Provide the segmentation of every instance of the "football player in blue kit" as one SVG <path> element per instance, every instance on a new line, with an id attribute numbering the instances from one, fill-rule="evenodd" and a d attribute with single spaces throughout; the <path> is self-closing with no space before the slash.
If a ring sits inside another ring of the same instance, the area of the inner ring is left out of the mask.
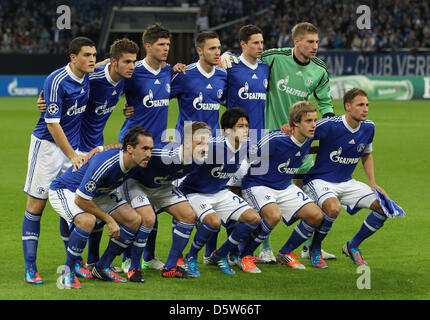
<path id="1" fill-rule="evenodd" d="M 147 128 L 153 135 L 154 142 L 157 143 L 166 139 L 166 133 L 168 117 L 168 108 L 171 90 L 172 69 L 170 65 L 164 65 L 167 60 L 170 47 L 170 34 L 168 30 L 159 24 L 154 24 L 146 29 L 142 36 L 142 46 L 146 53 L 146 57 L 136 63 L 135 69 L 132 77 L 125 82 L 124 91 L 126 98 L 129 112 L 132 115 L 126 119 L 121 128 L 118 141 L 122 141 L 122 138 L 129 128 L 138 125 Z"/>
<path id="2" fill-rule="evenodd" d="M 179 113 L 177 122 L 175 139 L 178 140 L 182 134 L 185 121 L 198 121 L 206 123 L 211 127 L 214 137 L 219 129 L 219 111 L 221 104 L 225 104 L 227 87 L 227 74 L 225 70 L 217 66 L 220 53 L 221 45 L 217 33 L 212 31 L 208 31 L 197 34 L 195 44 L 199 59 L 196 63 L 191 64 L 186 67 L 185 73 L 178 73 L 173 76 L 171 87 L 171 98 L 178 97 Z"/>
<path id="3" fill-rule="evenodd" d="M 42 113 L 31 137 L 31 141 L 29 150 L 27 174 L 24 191 L 28 195 L 25 213 L 22 226 L 22 240 L 25 264 L 25 282 L 33 284 L 40 284 L 44 282 L 37 271 L 36 261 L 41 217 L 48 198 L 49 185 L 54 179 L 70 167 L 79 168 L 83 162 L 83 157 L 77 153 L 80 140 L 80 124 L 87 104 L 89 93 L 89 73 L 94 71 L 96 56 L 96 49 L 93 41 L 85 37 L 77 37 L 70 42 L 69 51 L 70 62 L 65 66 L 51 73 L 45 81 L 43 91 L 47 107 L 46 112 Z"/>
<path id="4" fill-rule="evenodd" d="M 165 211 L 173 216 L 174 226 L 171 250 L 161 272 L 162 277 L 169 278 L 194 278 L 195 276 L 181 267 L 177 266 L 178 258 L 182 256 L 182 252 L 187 244 L 195 223 L 196 215 L 185 196 L 178 189 L 173 182 L 193 172 L 203 163 L 208 150 L 211 133 L 211 128 L 205 123 L 194 121 L 185 124 L 182 142 L 160 142 L 153 151 L 151 160 L 145 169 L 137 170 L 134 175 L 121 186 L 118 190 L 121 196 L 144 218 L 151 219 L 155 222 L 155 214 Z M 135 242 L 131 248 L 131 262 L 128 273 L 129 277 L 136 270 L 141 269 L 141 259 L 145 242 Z M 146 233 L 146 240 L 151 231 L 148 227 Z M 146 257 L 148 262 L 155 257 Z"/>
<path id="5" fill-rule="evenodd" d="M 326 218 L 324 224 L 326 228 L 330 228 L 343 207 L 349 214 L 354 214 L 362 208 L 367 208 L 372 210 L 363 223 L 361 227 L 354 237 L 344 245 L 342 252 L 349 257 L 357 265 L 368 265 L 362 256 L 359 245 L 383 226 L 388 217 L 404 216 L 403 210 L 394 203 L 383 189 L 375 183 L 374 162 L 372 154 L 372 144 L 375 132 L 375 125 L 371 120 L 367 120 L 369 105 L 367 93 L 360 89 L 354 88 L 345 93 L 344 98 L 345 115 L 320 120 L 317 125 L 315 136 L 319 141 L 319 147 L 316 158 L 315 164 L 309 172 L 304 176 L 304 191 L 323 209 Z M 311 247 L 311 257 L 316 255 L 320 252 L 321 242 L 327 234 L 322 229 L 316 232 Z M 368 179 L 369 185 L 351 178 L 359 160 L 362 160 L 364 171 Z"/>
<path id="6" fill-rule="evenodd" d="M 260 60 L 264 46 L 264 41 L 261 29 L 254 25 L 246 25 L 241 28 L 239 32 L 239 40 L 242 50 L 242 54 L 238 57 L 239 63 L 233 64 L 231 68 L 227 69 L 227 109 L 234 107 L 239 107 L 245 110 L 249 117 L 249 135 L 250 139 L 258 141 L 261 135 L 261 130 L 265 129 L 265 121 L 264 114 L 266 102 L 266 96 L 269 74 L 269 66 Z"/>
<path id="7" fill-rule="evenodd" d="M 293 184 L 292 180 L 301 166 L 310 149 L 312 143 L 316 125 L 317 117 L 316 107 L 308 102 L 296 102 L 290 109 L 290 117 L 289 122 L 292 128 L 292 135 L 288 136 L 279 130 L 271 132 L 260 140 L 258 144 L 258 152 L 261 156 L 261 163 L 252 163 L 248 172 L 244 177 L 242 183 L 242 194 L 244 198 L 253 208 L 259 212 L 262 218 L 260 224 L 251 237 L 240 248 L 241 256 L 253 255 L 254 250 L 259 246 L 275 227 L 281 219 L 288 227 L 299 219 L 301 220 L 294 229 L 290 237 L 278 252 L 276 257 L 277 261 L 295 269 L 306 269 L 297 259 L 297 255 L 292 252 L 311 236 L 313 232 L 319 228 L 324 218 L 322 211 L 300 188 Z M 268 167 L 267 174 L 254 174 L 252 169 L 262 164 L 267 161 Z M 311 262 L 314 267 L 327 268 L 324 260 L 319 261 L 315 260 Z M 317 259 L 323 259 L 319 255 Z"/>
<path id="8" fill-rule="evenodd" d="M 213 235 L 218 232 L 221 224 L 226 225 L 233 221 L 237 222 L 236 226 L 225 242 L 211 254 L 210 258 L 220 269 L 223 274 L 235 274 L 227 261 L 227 255 L 232 248 L 248 237 L 257 226 L 260 220 L 258 213 L 254 210 L 240 197 L 227 189 L 227 182 L 236 172 L 241 163 L 248 156 L 248 116 L 242 108 L 232 108 L 224 112 L 221 119 L 221 126 L 224 131 L 224 136 L 218 137 L 212 143 L 205 163 L 185 178 L 180 185 L 180 189 L 186 196 L 197 215 L 199 223 L 191 248 L 185 259 L 187 270 L 195 275 L 201 276 L 197 265 L 198 252 Z M 253 265 L 254 272 L 258 272 L 257 268 Z M 251 260 L 246 262 L 254 264 Z"/>
<path id="9" fill-rule="evenodd" d="M 133 241 L 141 223 L 141 218 L 126 202 L 120 198 L 116 192 L 116 188 L 132 175 L 133 171 L 136 167 L 146 167 L 149 161 L 153 147 L 152 135 L 145 129 L 141 127 L 134 127 L 125 135 L 122 149 L 115 148 L 98 154 L 91 158 L 86 164 L 76 171 L 71 168 L 52 182 L 49 192 L 49 199 L 52 206 L 71 226 L 72 231 L 69 238 L 66 258 L 65 269 L 62 275 L 63 286 L 74 288 L 82 288 L 76 276 L 75 266 L 85 247 L 90 234 L 99 219 L 107 224 L 110 240 L 106 250 L 92 271 L 93 276 L 102 280 L 118 282 L 127 282 L 112 271 L 110 266 L 115 257 L 121 254 Z M 133 280 L 142 283 L 143 278 Z"/>

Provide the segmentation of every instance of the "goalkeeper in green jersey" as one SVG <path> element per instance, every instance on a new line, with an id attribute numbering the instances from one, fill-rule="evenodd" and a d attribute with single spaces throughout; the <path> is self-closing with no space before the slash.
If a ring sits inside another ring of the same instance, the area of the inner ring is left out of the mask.
<path id="1" fill-rule="evenodd" d="M 282 48 L 266 50 L 262 55 L 261 60 L 269 66 L 270 70 L 265 111 L 265 126 L 268 131 L 278 130 L 284 125 L 288 123 L 289 115 L 289 109 L 295 102 L 307 100 L 313 95 L 317 102 L 321 117 L 334 116 L 334 110 L 331 99 L 328 73 L 324 62 L 316 57 L 318 49 L 318 29 L 311 23 L 303 22 L 294 26 L 292 30 L 292 38 L 294 42 L 294 48 Z M 313 156 L 309 154 L 294 180 L 295 184 L 302 188 L 302 176 L 313 166 Z M 274 256 L 270 244 L 270 237 L 262 243 L 260 257 L 267 262 L 274 262 Z M 233 56 L 224 54 L 220 61 L 224 68 L 228 68 L 232 58 L 236 62 Z M 311 238 L 303 245 L 302 258 L 309 258 L 309 249 Z M 323 259 L 333 259 L 337 257 L 322 250 Z"/>

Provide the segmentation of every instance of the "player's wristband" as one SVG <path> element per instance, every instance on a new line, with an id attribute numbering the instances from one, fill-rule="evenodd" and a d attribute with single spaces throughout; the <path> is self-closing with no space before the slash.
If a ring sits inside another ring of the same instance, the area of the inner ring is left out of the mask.
<path id="1" fill-rule="evenodd" d="M 100 152 L 104 151 L 104 147 L 103 146 L 99 146 L 96 148 L 98 148 Z"/>

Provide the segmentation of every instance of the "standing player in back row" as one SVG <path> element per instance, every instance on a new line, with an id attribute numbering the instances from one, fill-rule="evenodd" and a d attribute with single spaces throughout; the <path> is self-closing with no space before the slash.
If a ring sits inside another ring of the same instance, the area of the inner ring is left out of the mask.
<path id="1" fill-rule="evenodd" d="M 239 32 L 239 41 L 242 49 L 242 53 L 239 57 L 239 63 L 231 68 L 227 69 L 227 110 L 235 107 L 239 107 L 246 111 L 249 117 L 249 130 L 250 139 L 258 141 L 262 131 L 265 127 L 265 117 L 264 115 L 266 103 L 266 93 L 268 84 L 269 72 L 269 66 L 259 59 L 262 55 L 264 46 L 264 41 L 261 29 L 254 25 L 246 25 L 241 28 Z"/>
<path id="2" fill-rule="evenodd" d="M 168 114 L 168 109 L 171 87 L 172 68 L 169 65 L 163 66 L 167 59 L 170 47 L 170 32 L 158 23 L 147 28 L 142 36 L 142 46 L 146 54 L 145 58 L 137 62 L 131 79 L 127 79 L 124 86 L 124 91 L 128 106 L 132 106 L 133 115 L 126 119 L 120 131 L 119 140 L 121 142 L 126 132 L 131 128 L 135 126 L 144 126 L 153 136 L 154 143 L 158 143 L 166 139 L 165 132 L 167 128 Z"/>
<path id="3" fill-rule="evenodd" d="M 221 104 L 224 104 L 226 98 L 227 82 L 227 74 L 225 70 L 217 66 L 220 55 L 221 44 L 217 33 L 212 31 L 198 33 L 195 42 L 196 49 L 200 59 L 196 62 L 187 66 L 185 74 L 181 73 L 176 74 L 172 79 L 172 85 L 171 98 L 178 97 L 179 113 L 176 128 L 176 139 L 180 138 L 183 131 L 184 121 L 199 121 L 208 124 L 212 129 L 213 136 L 216 136 L 216 129 L 220 130 L 219 121 L 219 111 Z"/>
<path id="4" fill-rule="evenodd" d="M 307 100 L 313 95 L 317 101 L 318 109 L 322 117 L 333 116 L 334 112 L 330 94 L 329 78 L 326 66 L 323 61 L 316 57 L 318 49 L 318 29 L 310 23 L 304 22 L 294 26 L 292 30 L 292 36 L 294 43 L 294 48 L 283 48 L 271 49 L 263 52 L 261 60 L 269 66 L 270 71 L 265 114 L 265 124 L 268 131 L 277 130 L 289 121 L 289 109 L 295 102 Z M 312 155 L 309 155 L 294 180 L 295 184 L 301 187 L 303 174 L 311 168 L 313 161 Z M 262 251 L 260 257 L 267 261 L 276 261 L 270 246 L 269 236 L 261 246 Z M 221 60 L 224 67 L 231 63 L 230 56 L 224 54 Z M 322 251 L 324 259 L 336 258 L 335 256 Z M 307 250 L 301 257 L 310 257 Z M 306 242 L 304 248 L 310 246 Z"/>
<path id="5" fill-rule="evenodd" d="M 88 73 L 94 71 L 96 56 L 96 49 L 93 41 L 84 37 L 79 37 L 72 40 L 69 46 L 70 63 L 66 66 L 55 71 L 49 75 L 44 84 L 44 98 L 48 106 L 46 112 L 42 114 L 32 134 L 28 162 L 28 168 L 24 192 L 28 194 L 25 214 L 22 227 L 22 238 L 25 266 L 25 282 L 33 284 L 39 284 L 43 282 L 37 271 L 36 260 L 41 216 L 47 202 L 50 183 L 59 175 L 73 165 L 77 170 L 82 164 L 84 158 L 77 153 L 80 137 L 79 132 L 82 116 L 87 104 L 89 93 L 89 78 Z"/>

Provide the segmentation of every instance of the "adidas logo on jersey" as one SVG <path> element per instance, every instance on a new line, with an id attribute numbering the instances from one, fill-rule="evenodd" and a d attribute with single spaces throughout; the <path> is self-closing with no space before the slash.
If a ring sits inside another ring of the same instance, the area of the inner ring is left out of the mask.
<path id="1" fill-rule="evenodd" d="M 117 94 L 116 90 L 114 90 L 112 94 L 112 96 Z"/>
<path id="2" fill-rule="evenodd" d="M 299 150 L 295 155 L 296 156 L 301 156 L 301 154 Z"/>
<path id="3" fill-rule="evenodd" d="M 347 143 L 350 144 L 355 144 L 355 140 L 353 139 L 352 139 Z"/>
<path id="4" fill-rule="evenodd" d="M 155 84 L 161 84 L 159 80 L 157 78 L 154 83 Z"/>
<path id="5" fill-rule="evenodd" d="M 258 79 L 258 76 L 255 74 L 253 74 L 252 79 Z"/>
<path id="6" fill-rule="evenodd" d="M 206 89 L 213 89 L 210 83 L 206 86 Z"/>
<path id="7" fill-rule="evenodd" d="M 85 91 L 83 87 L 80 93 L 81 94 L 85 93 Z"/>

